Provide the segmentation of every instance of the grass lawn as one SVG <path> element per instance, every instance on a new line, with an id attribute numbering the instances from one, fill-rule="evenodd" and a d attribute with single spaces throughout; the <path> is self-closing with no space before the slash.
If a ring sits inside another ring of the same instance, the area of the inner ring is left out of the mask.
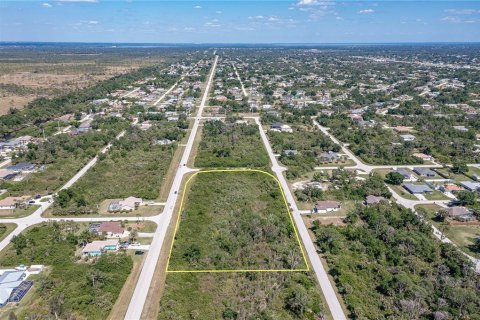
<path id="1" fill-rule="evenodd" d="M 197 174 L 188 185 L 188 193 L 185 198 L 184 206 L 170 257 L 169 270 L 222 270 L 295 269 L 305 269 L 305 263 L 294 229 L 277 182 L 266 174 L 258 172 L 210 172 Z"/>
<path id="2" fill-rule="evenodd" d="M 435 168 L 437 169 L 433 169 L 442 175 L 442 176 L 453 180 L 458 183 L 458 182 L 463 181 L 468 181 L 472 180 L 468 177 L 462 174 L 457 174 L 453 173 L 447 168 Z"/>
<path id="3" fill-rule="evenodd" d="M 480 175 L 480 168 L 476 167 L 468 167 L 469 171 L 466 173 L 469 175 L 477 174 Z"/>
<path id="4" fill-rule="evenodd" d="M 470 246 L 472 245 L 475 239 L 480 237 L 480 225 L 460 225 L 450 224 L 448 228 L 445 233 L 447 237 L 460 247 L 464 251 L 469 254 L 475 256 L 476 258 L 480 258 L 480 254 L 471 250 Z"/>
<path id="5" fill-rule="evenodd" d="M 385 179 L 386 175 L 393 170 L 389 169 L 381 168 L 379 169 L 374 169 L 373 172 L 379 173 L 382 178 Z"/>
<path id="6" fill-rule="evenodd" d="M 140 232 L 148 233 L 152 233 L 156 231 L 157 225 L 155 222 L 146 220 L 145 221 L 133 222 L 125 222 L 124 224 L 127 229 L 129 228 L 136 229 Z"/>
<path id="7" fill-rule="evenodd" d="M 432 191 L 434 192 L 424 194 L 425 198 L 428 200 L 448 200 L 450 199 L 441 192 L 437 190 Z"/>
<path id="8" fill-rule="evenodd" d="M 467 253 L 480 259 L 480 254 L 472 251 L 470 247 L 475 239 L 475 238 L 480 237 L 480 225 L 465 225 L 455 224 L 455 222 L 451 222 L 448 226 L 445 231 L 445 235 L 452 241 L 462 250 Z M 440 227 L 440 222 L 433 220 L 433 219 L 437 211 L 444 208 L 434 204 L 430 205 L 419 205 L 415 208 L 422 208 L 426 210 L 429 221 L 437 227 Z"/>
<path id="9" fill-rule="evenodd" d="M 1 241 L 6 237 L 15 229 L 17 225 L 14 223 L 0 223 L 0 241 Z"/>
<path id="10" fill-rule="evenodd" d="M 29 205 L 28 207 L 20 209 L 20 208 L 15 209 L 11 210 L 0 210 L 0 217 L 3 218 L 19 218 L 24 217 L 30 215 L 34 212 L 39 208 L 40 208 L 40 205 Z"/>
<path id="11" fill-rule="evenodd" d="M 269 163 L 268 155 L 263 145 L 257 125 L 253 124 L 226 124 L 221 121 L 205 121 L 202 130 L 202 140 L 200 141 L 195 162 L 195 167 L 207 168 L 230 167 L 266 167 Z"/>
<path id="12" fill-rule="evenodd" d="M 387 185 L 390 187 L 398 194 L 402 197 L 406 199 L 413 200 L 419 200 L 414 195 L 410 193 L 406 190 L 400 185 Z"/>
<path id="13" fill-rule="evenodd" d="M 331 162 L 323 163 L 316 165 L 316 167 L 339 167 L 339 168 L 343 167 L 354 166 L 355 164 L 354 160 L 348 159 L 344 161 L 335 162 Z"/>

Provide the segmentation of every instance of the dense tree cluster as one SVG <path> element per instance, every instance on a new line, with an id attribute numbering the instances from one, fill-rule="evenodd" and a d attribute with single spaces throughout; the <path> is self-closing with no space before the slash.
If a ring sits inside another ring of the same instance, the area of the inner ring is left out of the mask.
<path id="1" fill-rule="evenodd" d="M 55 318 L 72 319 L 76 318 L 105 319 L 108 315 L 119 294 L 121 289 L 129 274 L 133 265 L 131 257 L 125 254 L 106 254 L 88 263 L 76 261 L 74 254 L 78 247 L 91 240 L 92 235 L 86 232 L 79 233 L 77 225 L 69 223 L 46 223 L 36 226 L 13 238 L 12 241 L 13 245 L 0 255 L 0 265 L 4 267 L 13 267 L 22 264 L 41 264 L 49 266 L 49 271 L 41 274 L 34 288 L 38 296 L 22 314 L 17 314 L 18 318 L 35 319 L 48 319 Z"/>
<path id="2" fill-rule="evenodd" d="M 353 319 L 479 319 L 480 311 L 479 279 L 471 263 L 460 251 L 450 244 L 441 243 L 431 235 L 431 227 L 424 223 L 410 211 L 397 205 L 380 204 L 374 206 L 358 207 L 346 217 L 349 224 L 345 227 L 325 226 L 315 223 L 312 229 L 315 235 L 317 245 L 325 256 L 330 269 L 330 273 L 334 278 Z"/>

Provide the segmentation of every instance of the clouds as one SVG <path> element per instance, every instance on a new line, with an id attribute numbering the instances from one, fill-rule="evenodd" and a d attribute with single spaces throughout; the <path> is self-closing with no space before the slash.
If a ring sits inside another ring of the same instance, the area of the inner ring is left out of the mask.
<path id="1" fill-rule="evenodd" d="M 458 15 L 465 15 L 480 14 L 480 10 L 470 9 L 448 9 L 444 11 L 449 14 Z"/>
<path id="2" fill-rule="evenodd" d="M 99 1 L 97 0 L 58 0 L 56 1 L 62 2 L 79 3 L 96 3 Z"/>
<path id="3" fill-rule="evenodd" d="M 329 6 L 337 4 L 334 2 L 336 1 L 327 1 L 309 0 L 298 0 L 297 4 L 295 5 L 300 6 Z"/>
<path id="4" fill-rule="evenodd" d="M 203 8 L 199 5 L 197 5 L 193 7 L 195 8 L 193 9 L 201 9 Z"/>
<path id="5" fill-rule="evenodd" d="M 46 8 L 50 8 L 53 6 L 51 4 L 47 3 L 42 3 L 42 6 Z"/>
<path id="6" fill-rule="evenodd" d="M 373 9 L 364 9 L 357 12 L 360 14 L 371 14 L 375 12 Z"/>
<path id="7" fill-rule="evenodd" d="M 440 19 L 441 22 L 448 23 L 463 24 L 467 24 L 480 23 L 480 10 L 474 9 L 447 9 L 443 11 L 449 14 L 448 15 Z"/>

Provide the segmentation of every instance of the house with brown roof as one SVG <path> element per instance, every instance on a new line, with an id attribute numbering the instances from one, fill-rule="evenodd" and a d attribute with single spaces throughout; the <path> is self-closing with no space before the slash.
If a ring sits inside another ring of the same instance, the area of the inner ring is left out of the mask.
<path id="1" fill-rule="evenodd" d="M 129 232 L 122 228 L 119 222 L 108 221 L 106 222 L 102 222 L 97 230 L 98 234 L 102 234 L 106 236 L 108 238 L 121 238 L 128 237 L 129 233 Z"/>
<path id="2" fill-rule="evenodd" d="M 319 201 L 317 202 L 312 210 L 313 213 L 320 213 L 333 212 L 338 211 L 341 207 L 341 203 L 336 201 L 326 200 L 328 201 Z"/>
<path id="3" fill-rule="evenodd" d="M 387 200 L 383 197 L 382 196 L 368 195 L 365 199 L 365 205 L 370 205 L 377 204 L 383 201 L 385 201 Z"/>
<path id="4" fill-rule="evenodd" d="M 12 210 L 16 208 L 30 198 L 29 196 L 24 196 L 22 197 L 8 197 L 1 200 L 0 201 L 0 210 Z"/>
<path id="5" fill-rule="evenodd" d="M 446 209 L 445 210 L 450 218 L 458 220 L 470 220 L 474 217 L 473 216 L 471 211 L 465 207 L 457 206 L 453 206 L 455 207 L 450 207 Z"/>

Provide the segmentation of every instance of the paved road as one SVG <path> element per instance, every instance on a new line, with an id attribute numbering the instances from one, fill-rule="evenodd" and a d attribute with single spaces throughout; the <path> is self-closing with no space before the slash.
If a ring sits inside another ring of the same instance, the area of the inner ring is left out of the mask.
<path id="1" fill-rule="evenodd" d="M 183 176 L 188 173 L 196 171 L 187 167 L 186 165 L 192 150 L 193 145 L 198 129 L 202 115 L 208 96 L 209 90 L 215 73 L 218 57 L 216 55 L 209 78 L 190 134 L 178 168 L 168 197 L 165 206 L 163 214 L 163 221 L 156 230 L 151 243 L 149 251 L 147 255 L 133 294 L 126 313 L 125 319 L 132 320 L 136 320 L 140 319 L 147 297 L 149 289 L 161 251 L 165 239 L 166 233 L 171 221 L 178 196 L 178 192 L 182 182 Z"/>
<path id="2" fill-rule="evenodd" d="M 439 164 L 431 164 L 427 165 L 423 164 L 415 165 L 369 165 L 364 163 L 357 157 L 341 142 L 337 139 L 329 132 L 329 128 L 322 126 L 315 120 L 313 120 L 314 125 L 320 129 L 322 133 L 326 135 L 334 142 L 341 146 L 342 152 L 348 155 L 356 164 L 352 166 L 344 166 L 347 168 L 353 168 L 369 173 L 375 169 L 388 169 L 407 168 L 411 169 L 420 167 L 437 168 L 442 168 L 443 166 Z M 315 167 L 316 170 L 326 170 L 335 168 L 339 168 L 338 167 L 331 167 Z"/>
<path id="3" fill-rule="evenodd" d="M 322 264 L 319 256 L 306 227 L 302 219 L 294 198 L 289 188 L 286 180 L 282 173 L 287 169 L 279 165 L 271 147 L 270 143 L 262 127 L 258 117 L 253 117 L 259 128 L 262 140 L 269 155 L 272 165 L 272 169 L 275 173 L 281 185 L 288 203 L 292 209 L 292 215 L 303 243 L 306 250 L 313 269 L 320 285 L 333 318 L 337 320 L 342 320 L 347 318 L 336 295 L 334 289 Z"/>
<path id="4" fill-rule="evenodd" d="M 241 88 L 244 96 L 247 97 L 248 97 L 248 95 L 243 83 L 243 82 L 238 72 L 234 62 L 232 62 L 232 65 L 235 71 L 237 77 L 241 85 Z"/>
<path id="5" fill-rule="evenodd" d="M 157 99 L 153 105 L 154 106 L 155 106 L 161 101 L 181 82 L 198 64 L 197 62 L 194 66 L 181 76 L 181 78 L 176 82 L 164 93 Z"/>

